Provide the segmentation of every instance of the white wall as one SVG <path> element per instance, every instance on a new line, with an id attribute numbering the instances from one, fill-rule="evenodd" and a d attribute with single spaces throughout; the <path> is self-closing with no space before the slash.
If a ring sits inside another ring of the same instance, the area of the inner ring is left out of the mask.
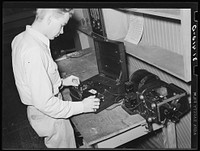
<path id="1" fill-rule="evenodd" d="M 113 40 L 119 39 L 125 37 L 127 33 L 128 29 L 128 22 L 129 16 L 127 14 L 111 9 L 102 9 L 104 20 L 105 26 L 106 28 L 107 38 Z"/>

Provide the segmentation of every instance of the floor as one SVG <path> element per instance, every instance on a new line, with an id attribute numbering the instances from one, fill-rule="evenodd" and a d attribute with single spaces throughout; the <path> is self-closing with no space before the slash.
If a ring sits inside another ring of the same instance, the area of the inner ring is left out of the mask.
<path id="1" fill-rule="evenodd" d="M 26 106 L 21 103 L 15 84 L 12 70 L 11 53 L 11 49 L 9 44 L 5 44 L 3 47 L 3 64 L 2 62 L 3 68 L 2 66 L 3 73 L 2 71 L 3 76 L 2 83 L 3 81 L 2 110 L 2 149 L 47 149 L 44 144 L 43 142 L 43 138 L 40 138 L 32 128 L 29 123 L 27 119 L 26 112 Z M 151 137 L 148 135 L 145 136 L 140 138 L 134 141 L 121 146 L 118 148 L 145 148 L 143 144 L 144 144 L 144 141 L 149 139 Z M 81 138 L 77 137 L 77 144 L 81 144 L 80 143 Z M 157 148 L 154 146 L 152 146 L 152 148 Z"/>

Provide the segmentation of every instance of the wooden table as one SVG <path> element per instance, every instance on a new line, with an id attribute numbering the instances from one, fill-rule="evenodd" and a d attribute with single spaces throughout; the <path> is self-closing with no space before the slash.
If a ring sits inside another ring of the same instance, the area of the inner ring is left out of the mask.
<path id="1" fill-rule="evenodd" d="M 72 121 L 81 134 L 84 139 L 84 143 L 85 147 L 104 148 L 114 148 L 126 143 L 139 137 L 148 133 L 149 132 L 147 128 L 146 127 L 146 122 L 144 118 L 143 118 L 138 114 L 134 115 L 130 115 L 125 111 L 123 110 L 121 106 L 117 106 L 117 104 L 115 104 L 97 114 L 93 113 L 77 115 L 77 116 L 72 117 Z M 158 126 L 154 126 L 154 130 L 162 127 L 157 125 Z"/>
<path id="2" fill-rule="evenodd" d="M 121 104 L 113 104 L 113 105 L 99 113 L 89 113 L 77 115 L 72 117 L 71 120 L 84 139 L 84 144 L 83 148 L 88 148 L 92 147 L 97 148 L 114 148 L 126 143 L 148 133 L 147 125 L 146 121 L 143 117 L 138 114 L 134 115 L 130 115 L 122 109 Z M 58 65 L 61 73 L 71 74 L 75 75 L 79 77 L 81 81 L 83 81 L 97 74 L 98 74 L 98 70 L 96 62 L 95 54 L 93 49 L 88 49 L 85 51 L 91 51 L 91 52 L 79 58 L 72 58 L 63 60 L 58 62 Z M 175 124 L 169 123 L 168 127 L 163 128 L 163 133 L 164 147 L 169 148 L 176 148 Z M 163 127 L 162 125 L 153 124 L 153 131 Z M 64 96 L 68 96 L 67 90 Z"/>

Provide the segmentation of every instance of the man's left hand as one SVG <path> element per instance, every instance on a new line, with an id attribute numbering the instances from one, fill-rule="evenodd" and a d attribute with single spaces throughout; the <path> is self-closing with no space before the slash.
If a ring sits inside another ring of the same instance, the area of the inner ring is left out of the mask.
<path id="1" fill-rule="evenodd" d="M 67 78 L 63 79 L 62 85 L 65 86 L 77 86 L 81 83 L 80 82 L 79 78 L 73 75 L 68 76 Z"/>

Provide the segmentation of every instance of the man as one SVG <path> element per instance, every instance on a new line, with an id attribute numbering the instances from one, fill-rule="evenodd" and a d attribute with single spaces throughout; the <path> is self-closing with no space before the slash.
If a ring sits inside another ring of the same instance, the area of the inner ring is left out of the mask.
<path id="1" fill-rule="evenodd" d="M 99 99 L 91 96 L 79 102 L 63 101 L 59 91 L 59 86 L 78 86 L 80 82 L 78 77 L 72 75 L 64 79 L 61 79 L 58 70 L 57 64 L 53 60 L 50 51 L 49 44 L 49 40 L 51 40 L 63 33 L 63 29 L 70 19 L 72 10 L 70 9 L 37 9 L 35 19 L 31 26 L 27 24 L 26 30 L 15 37 L 12 42 L 12 62 L 15 81 L 21 100 L 27 107 L 27 113 L 30 124 L 40 137 L 44 137 L 45 145 L 49 148 L 76 148 L 74 132 L 69 120 L 72 115 L 89 112 L 93 112 L 99 108 Z"/>

